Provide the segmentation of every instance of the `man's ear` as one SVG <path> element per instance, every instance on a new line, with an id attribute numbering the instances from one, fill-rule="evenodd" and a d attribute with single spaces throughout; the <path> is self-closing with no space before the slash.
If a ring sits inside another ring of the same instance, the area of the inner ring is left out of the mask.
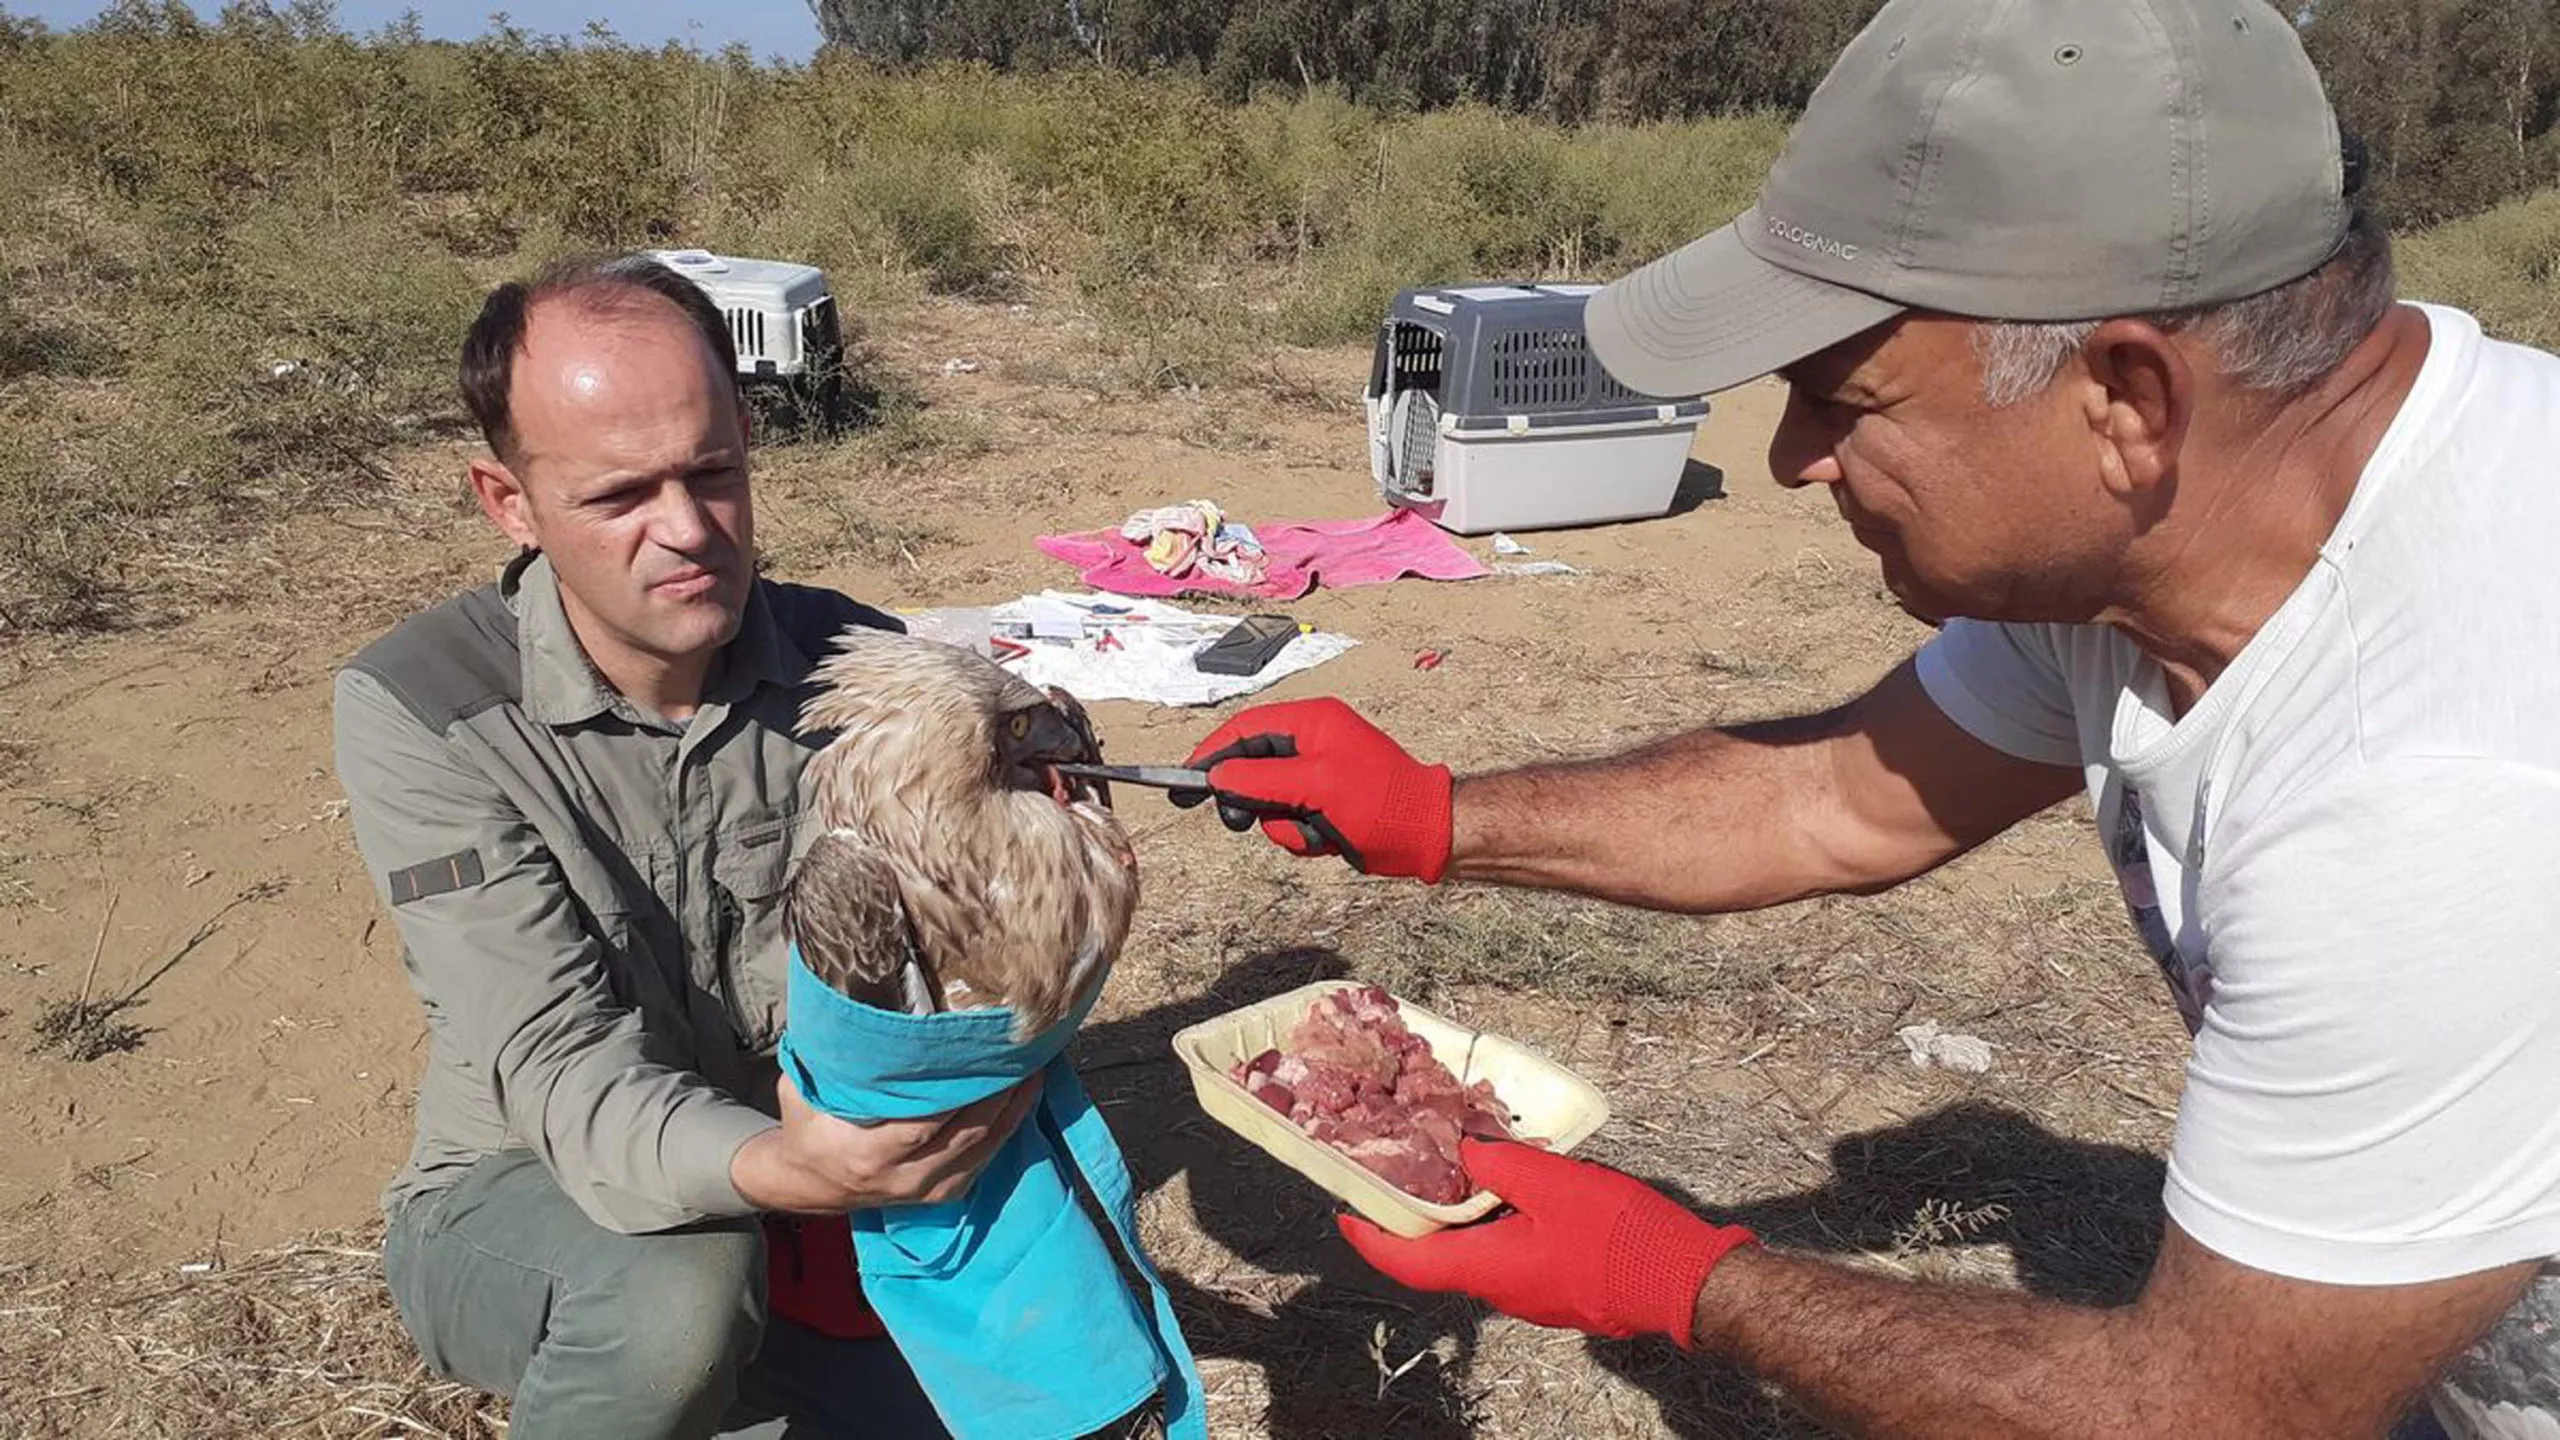
<path id="1" fill-rule="evenodd" d="M 476 498 L 484 514 L 503 533 L 521 548 L 540 549 L 530 511 L 530 502 L 523 483 L 506 464 L 492 457 L 474 458 L 469 464 L 470 481 Z"/>
<path id="2" fill-rule="evenodd" d="M 2095 332 L 2081 350 L 2089 379 L 2083 412 L 2099 445 L 2102 471 L 2108 488 L 2128 497 L 2154 492 L 2174 476 L 2194 405 L 2195 378 L 2184 354 L 2165 332 L 2144 320 L 2127 318 L 2108 321 Z"/>

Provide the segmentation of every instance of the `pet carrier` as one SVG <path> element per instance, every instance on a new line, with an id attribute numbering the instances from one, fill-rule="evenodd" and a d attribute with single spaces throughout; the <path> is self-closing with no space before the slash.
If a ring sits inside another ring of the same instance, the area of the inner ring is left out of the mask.
<path id="1" fill-rule="evenodd" d="M 649 255 L 686 277 L 709 296 L 724 314 L 736 350 L 738 375 L 745 380 L 778 380 L 814 392 L 831 391 L 840 381 L 843 362 L 841 329 L 826 275 L 816 267 L 784 261 L 722 256 L 699 250 L 652 250 Z"/>
<path id="2" fill-rule="evenodd" d="M 1593 285 L 1492 284 L 1411 289 L 1398 296 L 1378 335 L 1365 399 L 1374 479 L 1389 502 L 1418 510 L 1455 534 L 1571 526 L 1659 516 L 1671 509 L 1694 435 L 1709 410 L 1704 398 L 1668 401 L 1638 394 L 1612 379 L 1588 349 L 1582 312 Z"/>

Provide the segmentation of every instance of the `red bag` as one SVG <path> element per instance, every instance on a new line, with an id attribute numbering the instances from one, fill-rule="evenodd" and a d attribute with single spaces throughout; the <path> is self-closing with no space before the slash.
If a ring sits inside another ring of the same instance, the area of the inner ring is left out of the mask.
<path id="1" fill-rule="evenodd" d="M 769 1306 L 771 1313 L 835 1339 L 883 1339 L 887 1332 L 862 1294 L 847 1216 L 805 1216 L 770 1214 L 763 1217 L 767 1240 Z"/>

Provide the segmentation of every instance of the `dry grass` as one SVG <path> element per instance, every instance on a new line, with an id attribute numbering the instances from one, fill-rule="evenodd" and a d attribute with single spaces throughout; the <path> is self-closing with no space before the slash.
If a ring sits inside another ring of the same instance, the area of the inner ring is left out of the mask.
<path id="1" fill-rule="evenodd" d="M 782 69 L 672 49 L 556 44 L 504 28 L 467 47 L 339 35 L 309 6 L 282 22 L 246 6 L 199 27 L 154 6 L 127 6 L 94 33 L 0 32 L 0 632 L 101 629 L 179 619 L 239 587 L 269 581 L 279 517 L 316 511 L 366 516 L 398 487 L 385 457 L 464 434 L 450 390 L 455 339 L 487 283 L 570 249 L 684 242 L 824 266 L 859 330 L 940 295 L 1035 300 L 1076 310 L 1092 332 L 1059 367 L 1096 392 L 1242 396 L 1286 390 L 1274 349 L 1361 337 L 1398 287 L 1455 277 L 1607 277 L 1672 248 L 1744 208 L 1785 135 L 1774 115 L 1561 128 L 1469 105 L 1418 115 L 1370 111 L 1323 92 L 1224 105 L 1196 82 L 1102 74 L 879 73 L 838 60 Z M 2538 344 L 2553 337 L 2547 196 L 2417 238 L 2412 274 Z M 848 528 L 852 559 L 917 551 L 894 519 L 877 535 Z M 890 413 L 882 452 L 915 437 Z"/>
<path id="2" fill-rule="evenodd" d="M 836 445 L 784 445 L 759 456 L 758 486 L 779 502 L 770 506 L 759 538 L 764 560 L 776 573 L 805 574 L 850 563 L 867 567 L 921 569 L 932 552 L 952 542 L 954 533 L 923 498 L 960 480 L 971 463 L 995 448 L 986 423 L 973 416 L 925 408 L 908 396 L 885 407 L 870 428 Z"/>
<path id="3" fill-rule="evenodd" d="M 0 630 L 97 629 L 170 620 L 258 575 L 280 515 L 370 510 L 393 484 L 385 456 L 463 433 L 450 389 L 455 340 L 487 283 L 568 250 L 678 243 L 806 260 L 826 268 L 858 332 L 928 296 L 1033 297 L 1083 310 L 1096 330 L 1073 363 L 1083 382 L 1110 392 L 1253 386 L 1275 337 L 1331 340 L 1364 333 L 1392 289 L 1449 273 L 1574 274 L 1618 270 L 1742 207 L 1780 132 L 1767 118 L 1565 131 L 1470 108 L 1411 118 L 1358 109 L 1330 96 L 1226 106 L 1195 83 L 1106 75 L 882 74 L 839 61 L 782 69 L 670 49 L 554 44 L 505 28 L 467 47 L 341 35 L 307 6 L 286 23 L 244 6 L 203 27 L 143 5 L 90 32 L 0 34 Z M 894 533 L 855 541 L 853 556 L 915 549 Z M 892 413 L 881 450 L 914 438 Z"/>
<path id="4" fill-rule="evenodd" d="M 0 909 L 11 909 L 38 903 L 35 889 L 15 872 L 25 857 L 0 851 Z"/>
<path id="5" fill-rule="evenodd" d="M 435 1436 L 489 1440 L 504 1433 L 501 1408 L 475 1393 L 427 1374 L 400 1328 L 380 1276 L 377 1232 L 332 1235 L 176 1273 L 39 1276 L 26 1264 L 0 1267 L 10 1295 L 0 1306 L 0 1409 L 17 1435 L 104 1435 L 192 1440 L 259 1435 L 342 1437 Z M 41 1225 L 39 1216 L 21 1217 L 20 1229 Z M 14 1243 L 10 1254 L 35 1253 Z"/>
<path id="6" fill-rule="evenodd" d="M 2492 210 L 2409 237 L 2400 247 L 2404 295 L 2461 306 L 2475 313 L 2493 336 L 2545 347 L 2560 346 L 2560 189 L 2546 189 L 2512 200 Z"/>
<path id="7" fill-rule="evenodd" d="M 110 993 L 97 991 L 96 984 L 120 892 L 111 892 L 100 921 L 96 940 L 76 996 L 46 1002 L 33 1023 L 32 1053 L 52 1053 L 79 1064 L 138 1049 L 152 1032 L 125 1019 L 155 984 L 221 929 L 223 918 L 239 907 L 277 897 L 288 887 L 283 881 L 269 880 L 249 887 L 224 904 L 168 957 L 138 968 L 123 989 Z"/>
<path id="8" fill-rule="evenodd" d="M 81 997 L 46 1003 L 33 1023 L 34 1042 L 30 1048 L 33 1053 L 56 1053 L 75 1062 L 87 1062 L 138 1049 L 148 1034 L 143 1028 L 121 1018 L 134 1002 L 122 997 L 93 999 Z"/>

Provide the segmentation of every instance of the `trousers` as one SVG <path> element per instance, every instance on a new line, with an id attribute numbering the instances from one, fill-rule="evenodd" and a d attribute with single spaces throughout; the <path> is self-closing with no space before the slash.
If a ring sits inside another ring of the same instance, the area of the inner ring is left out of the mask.
<path id="1" fill-rule="evenodd" d="M 508 1150 L 482 1158 L 453 1185 L 408 1200 L 391 1219 L 384 1245 L 384 1271 L 401 1319 L 431 1369 L 446 1378 L 510 1398 L 513 1440 L 944 1440 L 946 1431 L 894 1345 L 886 1340 L 841 1340 L 767 1314 L 763 1227 L 752 1217 L 639 1236 L 610 1231 L 578 1209 L 531 1151 Z"/>

